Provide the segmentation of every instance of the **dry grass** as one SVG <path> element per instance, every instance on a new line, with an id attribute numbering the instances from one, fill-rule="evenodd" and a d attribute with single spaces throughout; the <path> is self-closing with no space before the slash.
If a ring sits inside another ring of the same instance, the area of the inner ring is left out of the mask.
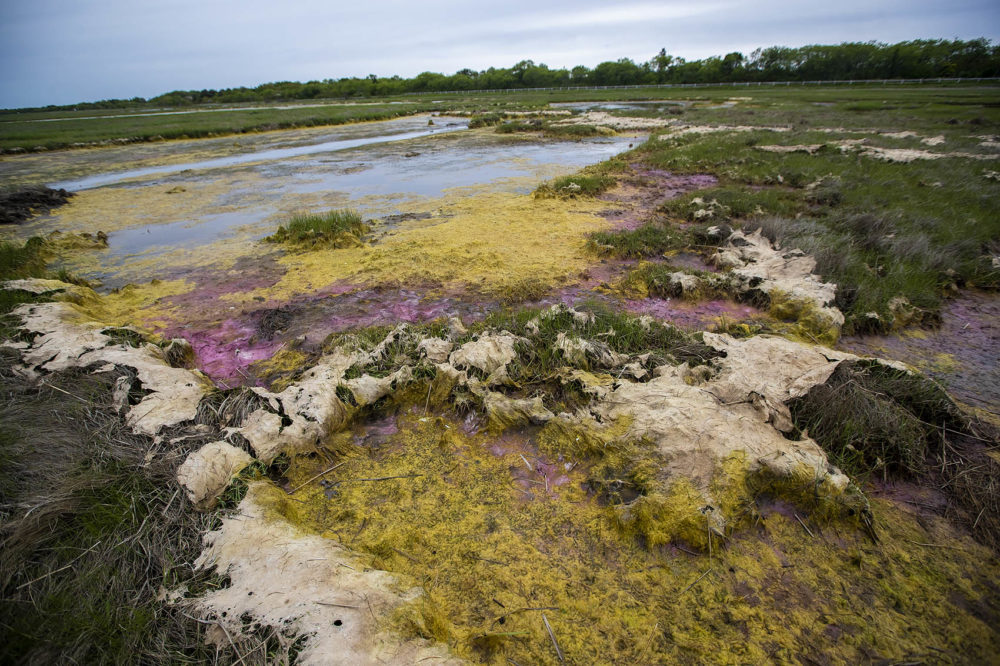
<path id="1" fill-rule="evenodd" d="M 205 631 L 211 623 L 187 618 L 183 609 L 157 600 L 158 592 L 186 586 L 190 594 L 227 583 L 222 577 L 193 570 L 192 563 L 201 548 L 201 535 L 216 525 L 217 515 L 195 512 L 176 482 L 174 473 L 189 451 L 215 437 L 215 433 L 159 444 L 130 432 L 109 402 L 114 378 L 74 371 L 48 376 L 33 386 L 11 373 L 16 354 L 5 350 L 0 358 L 0 578 L 0 625 L 6 638 L 0 642 L 0 662 L 34 664 L 63 663 L 235 663 L 242 655 L 245 663 L 268 663 L 288 657 L 275 637 L 262 637 L 220 652 L 204 644 Z"/>
<path id="2" fill-rule="evenodd" d="M 912 375 L 876 364 L 861 362 L 841 365 L 826 383 L 813 388 L 807 395 L 789 404 L 796 425 L 819 443 L 835 463 L 856 477 L 912 480 L 921 484 L 940 487 L 950 498 L 948 513 L 968 527 L 979 541 L 996 549 L 1000 547 L 1000 462 L 994 457 L 1000 444 L 996 429 L 974 421 L 960 411 L 937 383 L 918 375 Z"/>

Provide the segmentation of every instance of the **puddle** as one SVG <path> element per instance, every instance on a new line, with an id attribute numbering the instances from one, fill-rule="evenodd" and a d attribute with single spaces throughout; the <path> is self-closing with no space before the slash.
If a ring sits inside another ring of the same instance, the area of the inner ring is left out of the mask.
<path id="1" fill-rule="evenodd" d="M 66 189 L 75 192 L 146 177 L 168 175 L 182 172 L 224 168 L 259 162 L 273 162 L 308 155 L 328 153 L 381 143 L 407 140 L 435 134 L 467 129 L 467 123 L 455 123 L 448 125 L 420 131 L 398 132 L 353 139 L 337 139 L 315 144 L 264 150 L 238 155 L 186 163 L 158 166 L 115 173 L 101 174 L 76 180 L 62 181 L 49 185 L 55 189 Z"/>
<path id="2" fill-rule="evenodd" d="M 878 356 L 902 361 L 917 368 L 942 383 L 952 396 L 965 403 L 985 410 L 1000 418 L 1000 358 L 997 351 L 1000 347 L 1000 295 L 995 293 L 968 291 L 947 302 L 942 309 L 942 323 L 936 330 L 913 329 L 890 336 L 851 336 L 842 338 L 838 346 L 853 353 Z"/>
<path id="3" fill-rule="evenodd" d="M 428 213 L 436 198 L 495 192 L 525 194 L 542 182 L 617 155 L 637 140 L 634 135 L 593 138 L 580 141 L 515 141 L 485 132 L 463 132 L 466 120 L 434 117 L 435 127 L 426 127 L 427 116 L 372 123 L 309 134 L 301 131 L 277 132 L 255 143 L 253 152 L 92 175 L 63 185 L 71 187 L 112 183 L 82 190 L 70 207 L 36 219 L 11 232 L 20 237 L 72 230 L 103 231 L 110 237 L 107 251 L 64 258 L 63 267 L 107 289 L 155 278 L 183 278 L 205 266 L 218 266 L 240 255 L 261 253 L 258 242 L 294 213 L 350 207 L 373 221 L 376 235 L 413 222 L 396 218 L 383 225 L 380 219 L 412 212 Z M 212 139 L 209 146 L 187 141 L 172 156 L 198 156 L 234 149 Z M 150 146 L 136 146 L 136 155 L 149 155 Z M 54 164 L 66 156 L 51 155 Z"/>

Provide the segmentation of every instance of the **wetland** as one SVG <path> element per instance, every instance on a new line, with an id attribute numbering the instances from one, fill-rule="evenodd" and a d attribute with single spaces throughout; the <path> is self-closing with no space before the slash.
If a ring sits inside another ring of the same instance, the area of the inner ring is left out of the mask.
<path id="1" fill-rule="evenodd" d="M 32 449 L 46 437 L 76 452 L 38 478 L 81 499 L 64 510 L 89 528 L 79 564 L 38 536 L 38 518 L 12 509 L 6 534 L 28 567 L 2 569 L 13 595 L 35 594 L 40 617 L 57 617 L 66 563 L 93 570 L 126 557 L 113 544 L 143 534 L 159 543 L 132 584 L 157 588 L 119 627 L 181 627 L 189 655 L 206 641 L 222 662 L 290 659 L 298 663 L 786 663 L 990 662 L 1000 650 L 996 585 L 1000 531 L 998 308 L 1000 237 L 996 87 L 927 87 L 693 90 L 666 99 L 647 90 L 475 96 L 412 105 L 395 117 L 348 124 L 3 155 L 0 175 L 13 191 L 46 186 L 74 194 L 3 227 L 4 432 L 11 461 L 3 483 L 22 495 Z M 39 436 L 31 428 L 40 413 L 69 414 Z M 54 650 L 73 630 L 47 619 Z M 98 477 L 116 500 L 76 485 Z M 5 614 L 5 622 L 30 638 L 28 621 Z"/>

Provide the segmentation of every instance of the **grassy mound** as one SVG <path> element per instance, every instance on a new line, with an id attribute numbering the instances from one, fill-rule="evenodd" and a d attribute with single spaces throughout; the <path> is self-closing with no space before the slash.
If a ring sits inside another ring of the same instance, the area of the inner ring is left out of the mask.
<path id="1" fill-rule="evenodd" d="M 287 224 L 280 226 L 274 234 L 265 238 L 267 242 L 283 243 L 294 246 L 319 247 L 323 246 L 335 248 L 360 246 L 365 235 L 370 229 L 356 210 L 340 209 L 320 214 L 299 214 L 291 218 Z"/>

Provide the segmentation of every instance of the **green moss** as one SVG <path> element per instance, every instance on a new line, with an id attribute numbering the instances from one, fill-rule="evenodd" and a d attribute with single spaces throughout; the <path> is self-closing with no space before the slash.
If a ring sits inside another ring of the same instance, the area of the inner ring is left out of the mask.
<path id="1" fill-rule="evenodd" d="M 840 336 L 841 328 L 831 316 L 824 312 L 811 300 L 795 298 L 779 290 L 775 289 L 767 294 L 769 302 L 768 311 L 769 315 L 779 322 L 784 322 L 784 325 L 775 325 L 775 331 L 807 342 L 829 346 L 835 345 Z"/>

